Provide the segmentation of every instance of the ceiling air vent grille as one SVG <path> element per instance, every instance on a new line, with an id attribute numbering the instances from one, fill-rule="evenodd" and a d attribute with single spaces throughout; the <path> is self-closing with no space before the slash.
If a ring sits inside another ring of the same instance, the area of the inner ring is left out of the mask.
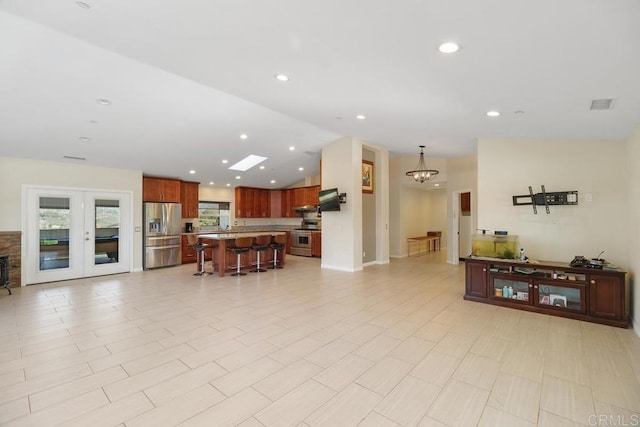
<path id="1" fill-rule="evenodd" d="M 591 101 L 590 111 L 591 110 L 608 110 L 612 108 L 613 103 L 614 99 L 595 99 Z"/>

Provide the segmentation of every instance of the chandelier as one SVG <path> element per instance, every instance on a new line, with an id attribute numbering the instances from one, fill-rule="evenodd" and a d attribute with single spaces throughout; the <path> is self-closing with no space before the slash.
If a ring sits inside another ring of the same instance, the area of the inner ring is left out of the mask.
<path id="1" fill-rule="evenodd" d="M 427 169 L 424 159 L 424 155 L 423 151 L 426 146 L 420 145 L 420 158 L 415 170 L 407 171 L 405 175 L 413 178 L 417 182 L 422 183 L 431 179 L 435 175 L 440 174 L 438 170 Z"/>

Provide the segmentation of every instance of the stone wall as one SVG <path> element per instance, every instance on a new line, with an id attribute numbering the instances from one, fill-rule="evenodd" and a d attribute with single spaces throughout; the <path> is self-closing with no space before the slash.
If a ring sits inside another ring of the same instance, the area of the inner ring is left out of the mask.
<path id="1" fill-rule="evenodd" d="M 9 255 L 9 279 L 11 287 L 18 287 L 22 285 L 21 276 L 21 231 L 0 231 L 0 256 Z"/>

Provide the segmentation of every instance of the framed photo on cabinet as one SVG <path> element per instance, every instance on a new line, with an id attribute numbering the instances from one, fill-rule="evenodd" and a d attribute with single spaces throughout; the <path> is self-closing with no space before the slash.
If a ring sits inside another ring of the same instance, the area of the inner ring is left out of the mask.
<path id="1" fill-rule="evenodd" d="M 364 160 L 362 162 L 362 192 L 372 194 L 374 190 L 374 163 L 370 161 Z"/>

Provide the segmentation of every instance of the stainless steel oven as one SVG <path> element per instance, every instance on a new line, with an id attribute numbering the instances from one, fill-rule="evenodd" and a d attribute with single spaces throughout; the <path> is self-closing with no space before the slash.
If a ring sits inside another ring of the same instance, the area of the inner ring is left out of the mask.
<path id="1" fill-rule="evenodd" d="M 312 235 L 311 230 L 303 229 L 295 229 L 291 231 L 291 254 L 294 255 L 306 256 L 311 257 L 312 255 Z"/>

